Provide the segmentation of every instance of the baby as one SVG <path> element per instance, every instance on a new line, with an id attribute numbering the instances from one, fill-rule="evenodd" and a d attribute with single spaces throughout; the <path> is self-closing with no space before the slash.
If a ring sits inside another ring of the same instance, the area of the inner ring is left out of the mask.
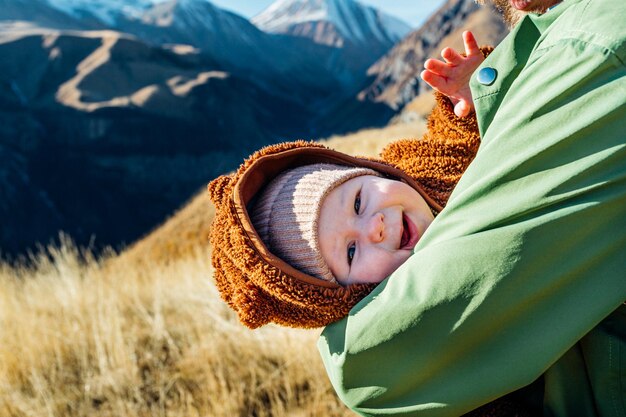
<path id="1" fill-rule="evenodd" d="M 445 62 L 427 62 L 423 78 L 451 98 L 437 94 L 437 105 L 429 119 L 429 130 L 421 140 L 403 140 L 395 142 L 384 150 L 380 160 L 352 157 L 326 148 L 318 144 L 300 141 L 270 146 L 254 153 L 234 174 L 217 178 L 209 184 L 209 192 L 217 209 L 211 233 L 212 255 L 217 285 L 224 300 L 237 312 L 242 323 L 252 328 L 271 322 L 297 327 L 319 327 L 342 318 L 377 285 L 407 260 L 435 217 L 442 209 L 456 183 L 475 155 L 480 141 L 475 117 L 463 117 L 471 114 L 471 101 L 464 89 L 472 72 L 484 58 L 471 33 L 464 36 L 466 56 L 462 56 L 448 48 L 443 51 Z"/>

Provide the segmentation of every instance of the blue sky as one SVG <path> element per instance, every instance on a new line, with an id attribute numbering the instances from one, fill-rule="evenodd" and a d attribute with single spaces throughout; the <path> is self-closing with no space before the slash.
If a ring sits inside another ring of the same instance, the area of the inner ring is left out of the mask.
<path id="1" fill-rule="evenodd" d="M 361 3 L 373 6 L 401 19 L 413 27 L 418 27 L 439 7 L 443 4 L 444 0 L 357 0 Z M 212 3 L 219 7 L 233 11 L 245 17 L 249 18 L 257 14 L 263 10 L 273 2 L 273 0 L 211 0 Z"/>

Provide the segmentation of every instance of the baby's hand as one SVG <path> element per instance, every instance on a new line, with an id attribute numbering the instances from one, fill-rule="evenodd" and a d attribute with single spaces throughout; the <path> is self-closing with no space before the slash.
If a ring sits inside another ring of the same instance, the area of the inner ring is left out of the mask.
<path id="1" fill-rule="evenodd" d="M 465 117 L 469 115 L 474 108 L 473 102 L 469 85 L 469 81 L 472 74 L 485 58 L 479 48 L 476 40 L 471 32 L 465 31 L 463 34 L 463 39 L 465 50 L 465 57 L 448 47 L 444 49 L 441 54 L 445 62 L 434 59 L 428 59 L 424 65 L 425 69 L 421 74 L 421 78 L 432 87 L 436 90 L 450 98 L 454 106 L 454 112 L 459 117 Z"/>

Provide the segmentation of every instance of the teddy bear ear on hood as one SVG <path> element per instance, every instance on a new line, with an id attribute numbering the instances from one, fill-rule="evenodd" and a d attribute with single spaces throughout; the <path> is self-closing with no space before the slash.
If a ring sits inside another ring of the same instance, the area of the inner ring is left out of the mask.
<path id="1" fill-rule="evenodd" d="M 222 205 L 225 197 L 228 198 L 229 193 L 232 189 L 232 185 L 231 185 L 233 177 L 232 175 L 221 175 L 215 179 L 210 182 L 207 187 L 210 197 L 212 201 L 215 206 Z"/>
<path id="2" fill-rule="evenodd" d="M 214 272 L 217 287 L 223 300 L 227 302 L 230 306 L 237 314 L 240 322 L 249 328 L 254 329 L 263 326 L 271 321 L 274 314 L 274 310 L 272 300 L 263 295 L 262 291 L 242 273 L 232 262 L 229 258 L 228 251 L 224 251 L 223 248 L 215 248 L 213 260 L 214 264 L 218 266 Z"/>

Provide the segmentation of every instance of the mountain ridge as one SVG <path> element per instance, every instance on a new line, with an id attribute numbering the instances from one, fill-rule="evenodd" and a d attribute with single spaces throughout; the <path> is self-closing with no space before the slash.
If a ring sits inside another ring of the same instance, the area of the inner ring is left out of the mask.
<path id="1" fill-rule="evenodd" d="M 8 63 L 0 76 L 0 188 L 4 192 L 0 215 L 8 226 L 0 229 L 0 246 L 4 254 L 19 253 L 36 242 L 45 242 L 62 230 L 68 231 L 80 243 L 88 242 L 96 232 L 98 245 L 133 241 L 160 222 L 210 178 L 232 168 L 244 153 L 249 153 L 261 144 L 267 144 L 282 136 L 290 137 L 302 134 L 313 114 L 298 102 L 270 94 L 245 79 L 226 73 L 205 56 L 168 51 L 110 31 L 64 33 L 44 30 L 37 34 L 26 34 L 0 43 L 0 53 Z"/>
<path id="2" fill-rule="evenodd" d="M 288 33 L 312 38 L 318 42 L 332 46 L 342 46 L 345 41 L 356 43 L 366 43 L 372 40 L 395 43 L 406 35 L 410 30 L 410 26 L 404 22 L 375 8 L 363 5 L 353 0 L 277 0 L 266 9 L 254 17 L 250 21 L 262 30 L 272 33 Z M 336 39 L 328 41 L 321 37 L 316 37 L 317 33 L 314 28 L 316 24 L 323 23 L 334 26 Z M 311 28 L 309 32 L 304 29 L 307 25 Z"/>
<path id="3" fill-rule="evenodd" d="M 367 55 L 360 63 L 351 61 L 354 50 L 318 44 L 308 38 L 262 32 L 244 18 L 196 0 L 169 1 L 151 13 L 123 21 L 134 30 L 111 29 L 91 15 L 82 20 L 49 8 L 43 0 L 12 0 L 20 5 L 33 4 L 33 21 L 15 21 L 29 16 L 19 7 L 2 8 L 9 0 L 0 0 L 0 54 L 4 61 L 0 79 L 0 215 L 8 226 L 0 229 L 0 248 L 3 255 L 23 253 L 37 242 L 46 243 L 64 229 L 81 245 L 90 244 L 95 234 L 95 248 L 131 243 L 159 224 L 209 180 L 236 167 L 246 155 L 267 144 L 296 139 L 313 139 L 372 126 L 382 126 L 397 113 L 385 100 L 358 100 L 357 95 L 374 77 L 365 74 Z M 229 26 L 233 35 L 246 35 L 241 39 L 212 35 L 196 17 L 202 10 L 216 15 L 212 29 Z M 195 21 L 199 30 L 171 30 L 175 23 Z M 182 10 L 189 5 L 200 7 L 190 14 Z M 433 44 L 444 40 L 433 32 Z M 469 20 L 453 20 L 452 26 Z M 240 54 L 229 61 L 227 54 Z"/>

